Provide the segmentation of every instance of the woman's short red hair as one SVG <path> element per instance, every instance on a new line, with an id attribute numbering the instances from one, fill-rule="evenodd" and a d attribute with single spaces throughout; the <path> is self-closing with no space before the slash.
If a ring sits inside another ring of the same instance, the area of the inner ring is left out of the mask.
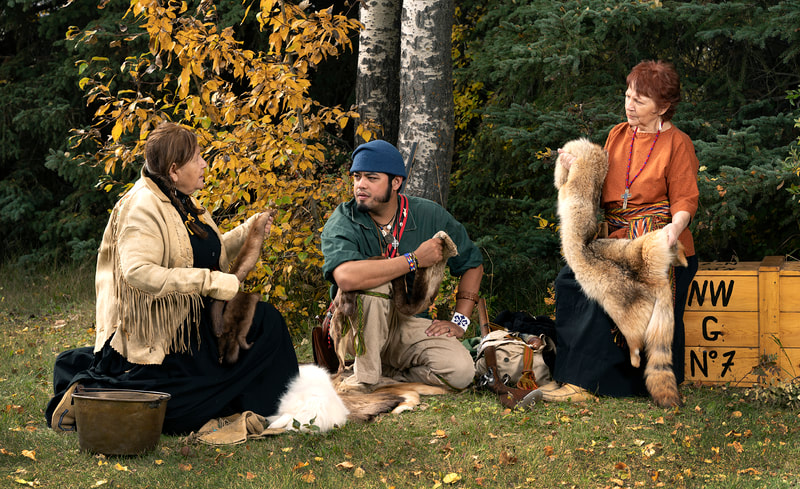
<path id="1" fill-rule="evenodd" d="M 672 118 L 681 99 L 680 92 L 680 79 L 672 63 L 661 61 L 645 60 L 636 65 L 627 76 L 627 85 L 640 94 L 653 99 L 659 108 L 667 106 L 667 110 L 662 116 L 663 121 L 668 121 Z"/>

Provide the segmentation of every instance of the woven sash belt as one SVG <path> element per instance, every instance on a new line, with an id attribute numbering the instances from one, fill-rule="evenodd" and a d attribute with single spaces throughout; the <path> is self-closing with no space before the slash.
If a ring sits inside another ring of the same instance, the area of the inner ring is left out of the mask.
<path id="1" fill-rule="evenodd" d="M 672 221 L 671 215 L 669 211 L 669 200 L 663 200 L 653 204 L 638 206 L 630 206 L 626 209 L 618 208 L 605 210 L 605 219 L 611 229 L 609 233 L 617 229 L 627 229 L 627 238 L 632 239 L 642 235 L 648 232 L 662 228 Z"/>

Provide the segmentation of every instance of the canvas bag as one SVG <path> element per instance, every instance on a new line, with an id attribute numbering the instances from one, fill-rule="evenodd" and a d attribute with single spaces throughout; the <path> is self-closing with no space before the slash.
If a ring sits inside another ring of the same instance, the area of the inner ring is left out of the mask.
<path id="1" fill-rule="evenodd" d="M 535 350 L 520 336 L 515 333 L 504 330 L 496 330 L 490 332 L 483 338 L 478 346 L 475 363 L 476 372 L 478 376 L 487 374 L 488 370 L 484 354 L 487 346 L 491 345 L 495 347 L 497 364 L 497 372 L 500 377 L 507 385 L 525 389 L 537 388 L 552 381 L 550 371 L 543 358 L 542 352 L 552 348 L 551 341 L 544 335 L 539 336 L 543 343 Z"/>

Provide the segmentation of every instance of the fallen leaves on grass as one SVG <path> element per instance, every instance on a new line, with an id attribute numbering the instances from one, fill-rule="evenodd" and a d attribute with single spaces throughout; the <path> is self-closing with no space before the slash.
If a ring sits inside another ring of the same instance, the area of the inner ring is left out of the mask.
<path id="1" fill-rule="evenodd" d="M 517 457 L 511 454 L 504 450 L 500 453 L 499 460 L 499 465 L 512 465 L 517 463 Z"/>
<path id="2" fill-rule="evenodd" d="M 453 484 L 461 480 L 461 476 L 456 473 L 449 473 L 443 477 L 443 482 L 446 484 Z"/>

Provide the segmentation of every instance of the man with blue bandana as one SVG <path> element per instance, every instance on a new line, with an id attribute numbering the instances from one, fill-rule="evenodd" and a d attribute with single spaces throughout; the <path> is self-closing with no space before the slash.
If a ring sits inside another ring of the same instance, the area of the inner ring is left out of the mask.
<path id="1" fill-rule="evenodd" d="M 338 206 L 322 231 L 323 272 L 326 278 L 344 292 L 356 291 L 361 305 L 363 351 L 355 356 L 353 375 L 345 380 L 345 384 L 368 389 L 386 377 L 405 382 L 420 382 L 459 390 L 471 385 L 474 375 L 474 364 L 470 354 L 460 341 L 469 325 L 469 318 L 477 301 L 483 273 L 482 256 L 460 223 L 440 205 L 429 200 L 399 193 L 407 174 L 402 156 L 392 144 L 380 139 L 360 145 L 353 153 L 351 170 L 354 198 Z M 447 265 L 452 275 L 460 278 L 452 320 L 446 320 L 407 316 L 395 310 L 392 301 L 392 280 L 403 276 L 410 283 L 416 270 L 426 268 L 442 260 L 444 240 L 433 236 L 439 231 L 445 231 L 458 248 L 458 255 L 448 258 Z"/>

